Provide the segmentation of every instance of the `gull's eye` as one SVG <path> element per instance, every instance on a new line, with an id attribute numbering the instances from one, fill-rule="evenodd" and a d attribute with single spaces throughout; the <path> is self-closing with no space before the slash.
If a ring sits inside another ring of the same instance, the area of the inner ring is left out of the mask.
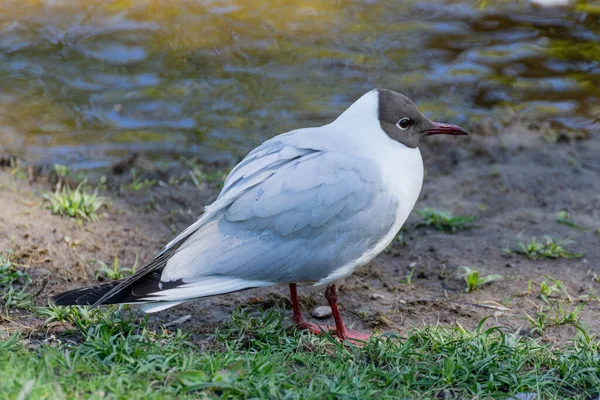
<path id="1" fill-rule="evenodd" d="M 396 124 L 397 127 L 402 130 L 406 130 L 410 125 L 411 123 L 411 119 L 407 117 L 404 117 L 400 119 Z"/>

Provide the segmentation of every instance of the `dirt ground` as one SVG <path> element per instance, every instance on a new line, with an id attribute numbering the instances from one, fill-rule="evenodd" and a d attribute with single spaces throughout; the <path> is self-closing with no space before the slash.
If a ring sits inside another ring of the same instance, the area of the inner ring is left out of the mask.
<path id="1" fill-rule="evenodd" d="M 432 138 L 421 147 L 426 170 L 424 185 L 416 210 L 427 206 L 478 216 L 473 228 L 448 234 L 421 225 L 422 218 L 414 212 L 407 222 L 403 238 L 407 244 L 395 243 L 392 251 L 383 253 L 341 284 L 340 302 L 345 321 L 356 329 L 406 333 L 413 327 L 425 324 L 460 325 L 473 329 L 483 317 L 492 316 L 487 324 L 501 325 L 525 335 L 532 334 L 527 315 L 534 317 L 542 305 L 549 315 L 558 315 L 539 298 L 541 282 L 549 275 L 563 282 L 573 302 L 561 302 L 568 311 L 585 303 L 578 317 L 593 333 L 600 334 L 600 304 L 596 299 L 600 285 L 593 277 L 600 272 L 600 137 L 574 140 L 567 134 L 557 134 L 531 124 L 516 122 L 497 131 L 480 128 L 467 138 Z M 98 221 L 79 225 L 76 221 L 53 215 L 43 205 L 41 193 L 51 189 L 51 183 L 42 177 L 17 179 L 8 167 L 0 171 L 0 249 L 13 249 L 34 280 L 31 290 L 36 296 L 36 305 L 46 305 L 49 297 L 64 290 L 97 283 L 93 276 L 97 259 L 110 264 L 117 253 L 122 267 L 131 267 L 138 256 L 140 264 L 150 261 L 155 253 L 176 233 L 191 223 L 219 193 L 213 186 L 200 191 L 189 181 L 176 184 L 162 184 L 134 192 L 126 188 L 127 173 L 118 177 L 107 170 L 108 188 L 100 192 L 110 203 Z M 201 339 L 228 319 L 236 306 L 249 306 L 252 310 L 276 306 L 290 309 L 286 286 L 220 296 L 181 306 L 152 316 L 152 322 L 161 323 L 192 315 L 180 328 Z M 516 246 L 519 236 L 525 241 L 548 234 L 557 239 L 572 237 L 571 251 L 585 253 L 584 258 L 531 260 L 518 254 L 506 255 L 502 249 Z M 458 276 L 458 266 L 469 266 L 484 275 L 500 274 L 504 280 L 490 284 L 472 293 L 466 293 L 464 280 Z M 17 313 L 0 318 L 0 330 L 39 329 L 43 320 L 28 313 Z M 307 316 L 315 306 L 327 304 L 319 288 L 303 287 L 300 292 Z M 575 327 L 566 325 L 547 327 L 543 340 L 558 344 L 572 338 Z M 169 176 L 180 172 L 156 170 L 146 162 L 137 161 L 146 176 L 168 182 Z M 574 222 L 591 228 L 583 231 L 557 223 L 556 213 L 562 210 L 571 211 Z M 410 283 L 405 278 L 414 269 Z"/>

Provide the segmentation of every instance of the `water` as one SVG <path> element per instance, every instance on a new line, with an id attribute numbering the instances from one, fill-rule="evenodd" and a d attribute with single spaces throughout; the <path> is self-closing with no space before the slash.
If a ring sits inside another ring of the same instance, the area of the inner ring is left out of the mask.
<path id="1" fill-rule="evenodd" d="M 510 119 L 514 112 L 548 120 L 556 126 L 592 132 L 600 130 L 600 1 L 581 1 L 566 9 L 541 9 L 519 1 L 309 1 L 297 2 L 246 0 L 217 1 L 155 0 L 105 1 L 41 0 L 0 1 L 0 146 L 33 162 L 59 162 L 77 168 L 105 167 L 135 149 L 153 159 L 167 161 L 181 156 L 233 160 L 264 139 L 287 130 L 329 122 L 361 94 L 374 87 L 395 88 L 414 98 L 426 113 L 438 119 L 470 126 L 481 118 Z"/>

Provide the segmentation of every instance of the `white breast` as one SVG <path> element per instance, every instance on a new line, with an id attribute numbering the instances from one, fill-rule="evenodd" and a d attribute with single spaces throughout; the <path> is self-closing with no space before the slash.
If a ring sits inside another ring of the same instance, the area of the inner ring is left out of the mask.
<path id="1" fill-rule="evenodd" d="M 386 133 L 382 130 L 376 117 L 372 118 L 359 120 L 350 115 L 342 114 L 340 122 L 355 132 L 358 146 L 353 146 L 353 152 L 358 156 L 367 158 L 379 166 L 382 175 L 383 191 L 382 196 L 391 196 L 397 200 L 398 207 L 395 211 L 395 221 L 390 230 L 382 235 L 375 245 L 365 251 L 362 256 L 335 270 L 325 278 L 317 282 L 315 286 L 326 285 L 349 275 L 358 268 L 368 263 L 380 253 L 389 245 L 408 217 L 416 202 L 421 190 L 423 179 L 423 163 L 419 148 L 410 148 L 388 137 Z M 365 108 L 373 106 L 367 103 L 360 112 L 364 115 Z"/>

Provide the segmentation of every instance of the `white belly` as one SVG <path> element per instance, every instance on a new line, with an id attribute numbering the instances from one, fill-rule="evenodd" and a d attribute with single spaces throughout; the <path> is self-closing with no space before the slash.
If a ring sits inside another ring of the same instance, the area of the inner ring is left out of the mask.
<path id="1" fill-rule="evenodd" d="M 412 149 L 394 141 L 384 154 L 377 154 L 377 161 L 381 166 L 384 189 L 392 196 L 398 200 L 398 207 L 395 211 L 396 217 L 391 229 L 380 238 L 375 245 L 365 251 L 363 255 L 335 270 L 326 277 L 315 283 L 314 286 L 328 285 L 349 275 L 372 260 L 390 244 L 412 211 L 420 193 L 423 180 L 423 162 L 418 148 Z"/>

